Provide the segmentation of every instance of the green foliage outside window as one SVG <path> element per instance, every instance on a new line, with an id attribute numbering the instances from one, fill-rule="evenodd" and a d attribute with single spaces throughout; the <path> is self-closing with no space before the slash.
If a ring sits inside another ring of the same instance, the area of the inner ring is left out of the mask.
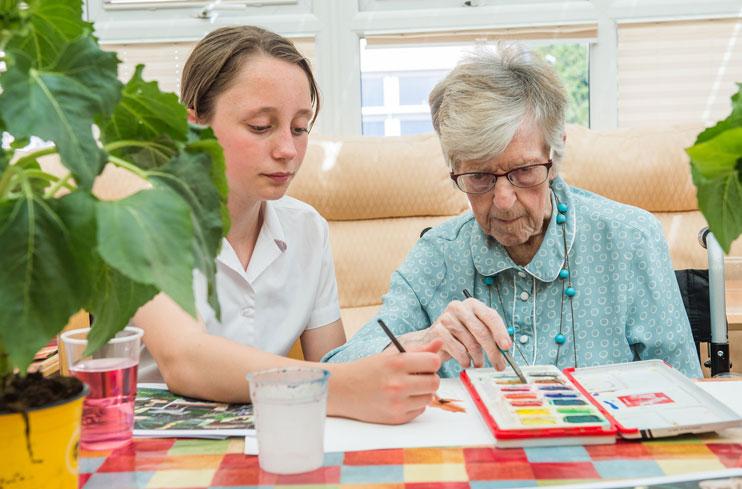
<path id="1" fill-rule="evenodd" d="M 533 50 L 548 61 L 552 63 L 563 82 L 568 93 L 569 102 L 566 117 L 567 122 L 589 127 L 589 99 L 588 44 L 554 44 L 537 48 Z"/>

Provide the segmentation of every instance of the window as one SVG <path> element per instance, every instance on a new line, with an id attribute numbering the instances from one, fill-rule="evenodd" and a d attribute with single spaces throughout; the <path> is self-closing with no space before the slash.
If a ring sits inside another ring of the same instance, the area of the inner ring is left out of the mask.
<path id="1" fill-rule="evenodd" d="M 124 84 L 130 79 L 137 64 L 144 63 L 145 67 L 143 78 L 147 81 L 155 80 L 162 91 L 179 93 L 182 68 L 188 56 L 195 45 L 195 42 L 173 42 L 169 43 L 111 44 L 104 44 L 101 48 L 112 51 L 117 51 L 119 57 L 122 61 L 118 69 L 119 78 Z"/>
<path id="2" fill-rule="evenodd" d="M 566 122 L 589 127 L 589 47 L 587 43 L 550 44 L 533 49 L 548 62 L 552 64 L 562 80 L 568 95 L 568 105 L 566 115 Z"/>
<path id="3" fill-rule="evenodd" d="M 366 107 L 369 106 L 383 106 L 384 104 L 383 77 L 378 75 L 362 75 L 362 106 Z"/>
<path id="4" fill-rule="evenodd" d="M 383 118 L 382 120 L 364 119 L 362 125 L 362 130 L 364 135 L 373 136 L 385 136 L 385 124 Z"/>
<path id="5" fill-rule="evenodd" d="M 433 87 L 453 68 L 462 57 L 483 43 L 459 43 L 455 45 L 387 47 L 370 47 L 365 40 L 361 40 L 361 49 L 363 134 L 379 134 L 379 118 L 385 119 L 383 135 L 406 135 L 432 131 L 428 101 L 428 96 Z M 588 71 L 589 47 L 588 42 L 563 42 L 549 44 L 535 41 L 532 48 L 554 66 L 561 77 L 568 92 L 569 102 L 567 114 L 567 122 L 589 126 L 589 84 Z"/>
<path id="6" fill-rule="evenodd" d="M 145 67 L 143 77 L 146 81 L 157 81 L 161 90 L 179 94 L 182 69 L 196 42 L 186 42 L 132 43 L 103 43 L 102 48 L 111 51 L 116 51 L 122 62 L 119 66 L 119 79 L 125 83 L 129 80 L 137 64 L 144 63 Z M 314 41 L 306 38 L 296 38 L 291 40 L 300 52 L 313 64 L 314 50 Z"/>
<path id="7" fill-rule="evenodd" d="M 742 81 L 742 23 L 739 19 L 707 19 L 701 20 L 631 24 L 618 24 L 618 111 L 619 127 L 626 127 L 658 124 L 691 122 L 710 124 L 728 115 L 731 108 L 730 98 L 737 90 L 736 82 Z"/>
<path id="8" fill-rule="evenodd" d="M 402 117 L 400 121 L 400 130 L 401 134 L 409 135 L 429 132 L 433 132 L 432 122 L 429 117 L 421 119 L 413 118 L 408 118 Z"/>
<path id="9" fill-rule="evenodd" d="M 428 73 L 418 74 L 405 74 L 399 77 L 399 99 L 400 105 L 427 105 L 428 95 L 437 82 L 446 74 L 434 71 Z"/>

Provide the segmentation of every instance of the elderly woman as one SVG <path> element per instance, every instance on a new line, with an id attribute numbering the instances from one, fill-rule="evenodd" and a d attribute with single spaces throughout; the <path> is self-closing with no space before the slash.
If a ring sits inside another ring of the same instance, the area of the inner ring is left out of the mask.
<path id="1" fill-rule="evenodd" d="M 702 375 L 660 223 L 649 213 L 567 185 L 557 174 L 565 140 L 565 92 L 554 70 L 539 58 L 513 45 L 494 52 L 480 52 L 460 63 L 429 95 L 433 122 L 456 186 L 468 196 L 472 210 L 429 231 L 422 237 L 393 276 L 379 314 L 346 344 L 327 353 L 323 361 L 346 361 L 388 349 L 390 341 L 376 323 L 380 317 L 406 347 L 423 344 L 435 338 L 444 340 L 442 376 L 456 376 L 462 368 L 492 364 L 499 369 L 505 366 L 500 349 L 509 349 L 519 365 L 552 364 L 560 368 L 578 367 L 661 358 L 690 377 Z M 465 299 L 465 290 L 474 297 Z"/>

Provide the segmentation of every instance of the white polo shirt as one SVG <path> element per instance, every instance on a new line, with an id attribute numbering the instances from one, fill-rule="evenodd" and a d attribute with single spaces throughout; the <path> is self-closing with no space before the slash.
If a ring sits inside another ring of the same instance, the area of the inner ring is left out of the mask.
<path id="1" fill-rule="evenodd" d="M 207 284 L 202 274 L 194 272 L 194 290 L 197 310 L 209 333 L 227 338 L 238 343 L 281 355 L 286 355 L 294 343 L 305 330 L 328 325 L 340 318 L 336 280 L 327 222 L 309 205 L 287 196 L 275 201 L 266 201 L 263 222 L 252 256 L 245 271 L 232 247 L 224 238 L 221 251 L 217 258 L 216 286 L 221 307 L 221 321 L 217 320 L 214 312 L 207 302 Z M 139 382 L 161 382 L 162 378 L 151 356 L 145 348 L 140 359 Z"/>

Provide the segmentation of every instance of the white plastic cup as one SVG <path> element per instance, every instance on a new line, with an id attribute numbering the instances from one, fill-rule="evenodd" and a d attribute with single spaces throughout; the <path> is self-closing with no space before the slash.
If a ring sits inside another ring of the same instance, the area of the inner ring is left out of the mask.
<path id="1" fill-rule="evenodd" d="M 247 374 L 251 399 L 254 407 L 260 466 L 263 471 L 279 474 L 293 474 L 312 471 L 322 466 L 324 457 L 324 430 L 327 401 L 327 386 L 329 371 L 318 368 L 291 367 L 265 370 Z"/>

